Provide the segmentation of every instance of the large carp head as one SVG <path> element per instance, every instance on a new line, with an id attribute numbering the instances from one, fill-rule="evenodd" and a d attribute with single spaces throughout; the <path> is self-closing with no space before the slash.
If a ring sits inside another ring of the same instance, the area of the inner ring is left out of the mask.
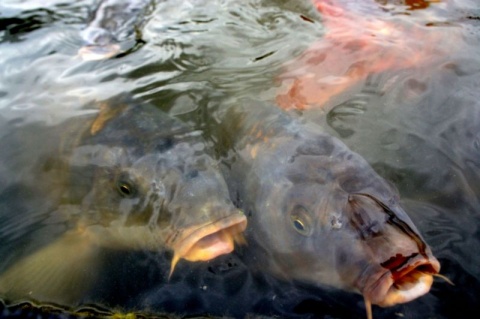
<path id="1" fill-rule="evenodd" d="M 231 252 L 234 248 L 234 241 L 241 240 L 241 234 L 246 226 L 246 218 L 230 201 L 226 184 L 217 167 L 216 161 L 208 154 L 205 143 L 199 132 L 150 105 L 111 104 L 101 106 L 100 112 L 89 128 L 77 141 L 68 143 L 75 145 L 69 155 L 70 185 L 67 200 L 81 203 L 81 210 L 78 215 L 79 224 L 91 233 L 100 245 L 155 250 L 167 248 L 174 252 L 171 272 L 180 258 L 191 261 L 208 260 L 220 255 Z"/>
<path id="2" fill-rule="evenodd" d="M 248 137 L 237 144 L 238 160 L 232 165 L 232 188 L 243 201 L 241 205 L 245 210 L 249 219 L 249 227 L 246 233 L 247 240 L 255 245 L 255 258 L 262 261 L 261 268 L 289 279 L 327 285 L 361 293 L 368 303 L 384 306 L 407 302 L 428 292 L 433 280 L 431 276 L 439 272 L 440 265 L 410 219 L 400 205 L 396 191 L 368 165 L 364 159 L 347 148 L 342 142 L 320 130 L 317 126 L 291 121 L 279 121 L 263 117 L 265 121 L 249 126 Z"/>

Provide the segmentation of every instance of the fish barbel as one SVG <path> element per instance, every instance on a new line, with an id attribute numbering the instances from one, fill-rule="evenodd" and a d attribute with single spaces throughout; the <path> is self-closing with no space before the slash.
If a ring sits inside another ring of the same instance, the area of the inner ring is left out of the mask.
<path id="1" fill-rule="evenodd" d="M 440 270 L 440 264 L 412 221 L 400 205 L 397 191 L 373 170 L 367 162 L 338 139 L 326 133 L 318 126 L 272 106 L 244 100 L 222 117 L 228 142 L 234 149 L 235 155 L 226 174 L 232 198 L 239 199 L 237 204 L 247 215 L 249 226 L 245 233 L 248 244 L 244 257 L 262 270 L 288 280 L 295 280 L 357 292 L 363 295 L 368 309 L 369 303 L 385 307 L 410 301 L 428 292 L 432 284 L 433 278 Z"/>
<path id="2" fill-rule="evenodd" d="M 37 125 L 28 135 L 21 129 L 22 138 L 31 138 L 37 149 L 45 148 L 50 138 L 61 137 L 55 155 L 42 150 L 44 156 L 35 157 L 38 172 L 51 171 L 47 175 L 34 177 L 28 192 L 9 192 L 7 187 L 0 196 L 5 203 L 1 210 L 0 235 L 2 242 L 12 247 L 8 252 L 12 255 L 33 245 L 42 234 L 56 232 L 60 234 L 40 247 L 15 259 L 0 275 L 0 293 L 5 299 L 33 298 L 41 301 L 68 304 L 78 302 L 93 280 L 100 261 L 102 248 L 153 251 L 169 250 L 173 252 L 170 276 L 180 258 L 190 261 L 205 261 L 233 251 L 235 242 L 242 242 L 242 232 L 246 226 L 246 217 L 230 201 L 227 185 L 219 170 L 217 162 L 209 153 L 201 133 L 151 105 L 113 99 L 100 105 L 100 112 L 69 121 L 48 129 L 49 135 L 43 134 Z M 56 193 L 56 202 L 46 212 L 37 212 L 39 206 L 23 212 L 15 210 L 35 191 L 45 195 L 45 200 L 39 202 L 55 201 L 47 196 Z M 17 194 L 16 202 L 12 203 L 11 194 Z M 48 184 L 45 177 L 59 182 Z M 4 261 L 13 257 L 1 256 Z"/>

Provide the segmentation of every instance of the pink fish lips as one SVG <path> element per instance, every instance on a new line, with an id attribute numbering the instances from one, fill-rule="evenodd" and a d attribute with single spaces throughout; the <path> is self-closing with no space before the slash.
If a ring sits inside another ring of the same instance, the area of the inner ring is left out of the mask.
<path id="1" fill-rule="evenodd" d="M 382 267 L 386 268 L 386 271 L 370 277 L 361 291 L 366 301 L 382 307 L 386 307 L 411 301 L 429 292 L 431 286 L 433 282 L 433 276 L 439 273 L 440 265 L 437 259 L 432 256 L 425 257 L 420 254 L 416 253 L 406 257 L 399 254 L 383 263 Z"/>
<path id="2" fill-rule="evenodd" d="M 108 44 L 106 45 L 88 45 L 83 47 L 78 50 L 78 55 L 82 60 L 87 61 L 94 61 L 106 59 L 113 57 L 121 52 L 121 47 L 117 44 Z"/>
<path id="3" fill-rule="evenodd" d="M 174 250 L 174 256 L 171 263 L 170 276 L 171 276 L 179 259 L 184 259 L 190 261 L 204 261 L 212 259 L 220 255 L 231 253 L 234 249 L 234 243 L 240 244 L 244 244 L 243 231 L 246 229 L 247 223 L 246 217 L 243 213 L 235 211 L 235 212 L 226 217 L 221 218 L 213 222 L 209 221 L 201 225 L 195 225 L 185 228 L 173 233 L 171 237 L 167 240 L 167 244 Z"/>

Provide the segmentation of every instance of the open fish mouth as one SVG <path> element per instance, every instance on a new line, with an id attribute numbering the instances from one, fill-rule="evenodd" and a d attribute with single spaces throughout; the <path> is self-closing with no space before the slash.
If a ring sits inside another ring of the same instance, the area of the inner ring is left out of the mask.
<path id="1" fill-rule="evenodd" d="M 428 293 L 433 282 L 433 276 L 439 273 L 440 267 L 438 260 L 433 257 L 427 258 L 419 254 L 414 254 L 408 257 L 404 257 L 400 255 L 393 257 L 385 267 L 389 269 L 375 281 L 369 286 L 364 289 L 363 293 L 365 300 L 371 303 L 382 307 L 386 307 L 408 302 Z"/>
<path id="2" fill-rule="evenodd" d="M 212 222 L 208 222 L 201 225 L 196 225 L 177 232 L 167 240 L 167 244 L 174 250 L 174 256 L 171 263 L 170 275 L 172 274 L 176 264 L 181 258 L 191 261 L 205 261 L 210 260 L 218 256 L 232 252 L 234 249 L 234 243 L 241 244 L 246 243 L 242 232 L 246 229 L 247 223 L 246 215 L 239 211 L 235 213 Z"/>

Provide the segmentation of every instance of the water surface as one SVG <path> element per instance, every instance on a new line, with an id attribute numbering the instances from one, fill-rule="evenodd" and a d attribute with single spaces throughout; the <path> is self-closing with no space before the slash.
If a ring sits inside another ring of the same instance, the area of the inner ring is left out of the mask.
<path id="1" fill-rule="evenodd" d="M 95 110 L 93 101 L 106 99 L 124 93 L 154 105 L 203 131 L 213 146 L 217 140 L 216 112 L 232 106 L 244 96 L 272 103 L 292 79 L 290 64 L 329 35 L 323 18 L 308 1 L 194 1 L 160 1 L 151 5 L 139 34 L 125 39 L 125 52 L 108 60 L 84 61 L 76 55 L 83 43 L 80 34 L 96 1 L 6 1 L 0 3 L 0 137 L 4 142 L 0 159 L 0 205 L 11 210 L 31 212 L 27 217 L 1 220 L 0 236 L 18 244 L 0 249 L 0 271 L 19 254 L 33 250 L 59 231 L 55 222 L 46 220 L 52 228 L 47 237 L 15 241 L 25 235 L 20 230 L 49 208 L 49 200 L 42 194 L 13 195 L 5 191 L 12 185 L 42 182 L 31 174 L 32 159 L 42 153 L 36 146 L 42 138 L 33 139 L 35 125 L 48 127 Z M 385 309 L 374 307 L 374 318 L 464 318 L 479 315 L 480 275 L 480 73 L 480 10 L 474 0 L 451 0 L 442 2 L 412 1 L 342 2 L 360 18 L 349 23 L 365 29 L 364 19 L 385 21 L 395 26 L 402 37 L 420 48 L 421 62 L 378 70 L 372 65 L 371 74 L 352 83 L 317 107 L 301 111 L 303 117 L 318 123 L 368 160 L 377 171 L 398 188 L 404 205 L 442 265 L 441 273 L 450 279 L 455 286 L 437 278 L 430 293 L 410 303 Z M 183 315 L 209 314 L 242 317 L 247 313 L 305 318 L 365 318 L 362 296 L 296 283 L 287 283 L 247 269 L 238 255 L 227 255 L 206 263 L 193 264 L 181 263 L 168 281 L 169 254 L 164 252 L 129 252 L 105 251 L 109 263 L 101 269 L 98 282 L 80 303 L 91 303 L 127 311 L 164 312 Z M 9 139 L 12 127 L 26 132 L 23 140 Z M 346 68 L 360 61 L 344 59 L 337 64 Z M 298 77 L 306 74 L 297 63 Z M 55 148 L 47 140 L 45 148 Z M 229 154 L 219 146 L 219 154 Z M 392 41 L 393 48 L 403 43 Z M 407 62 L 412 56 L 402 56 Z"/>

